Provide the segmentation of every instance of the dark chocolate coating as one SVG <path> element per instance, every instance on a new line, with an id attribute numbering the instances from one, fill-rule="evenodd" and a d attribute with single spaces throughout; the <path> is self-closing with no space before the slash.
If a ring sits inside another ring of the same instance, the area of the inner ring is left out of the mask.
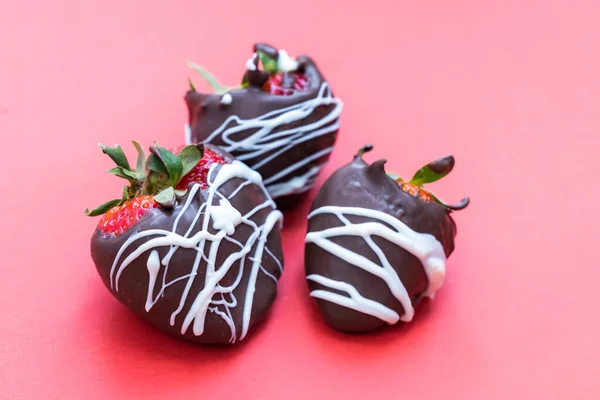
<path id="1" fill-rule="evenodd" d="M 370 165 L 357 156 L 352 162 L 336 171 L 325 183 L 315 198 L 311 211 L 324 206 L 358 207 L 381 211 L 398 219 L 416 232 L 432 234 L 441 243 L 447 257 L 453 252 L 456 226 L 447 209 L 435 202 L 426 202 L 403 191 L 397 183 L 387 175 L 384 169 L 385 160 L 377 161 Z M 393 295 L 385 282 L 372 274 L 346 262 L 313 243 L 307 243 L 305 250 L 305 275 L 318 274 L 334 280 L 346 282 L 352 285 L 365 297 L 380 303 L 397 312 L 401 317 L 404 313 L 403 306 Z M 401 247 L 378 236 L 371 237 L 382 250 L 406 289 L 414 306 L 418 303 L 428 286 L 428 279 L 421 261 Z M 324 318 L 333 328 L 347 332 L 363 332 L 376 329 L 387 324 L 379 318 L 356 311 L 322 299 L 316 299 L 320 310 Z M 329 238 L 335 243 L 363 256 L 380 265 L 379 259 L 363 238 L 352 236 Z M 312 217 L 308 224 L 308 233 L 344 225 L 335 215 L 321 214 Z M 345 215 L 352 223 L 377 222 L 381 221 L 370 218 Z M 335 289 L 325 288 L 313 281 L 308 281 L 310 290 L 324 289 L 335 293 Z"/>
<path id="2" fill-rule="evenodd" d="M 175 207 L 170 210 L 159 208 L 149 210 L 136 225 L 121 235 L 106 235 L 97 228 L 91 240 L 91 254 L 98 272 L 109 291 L 122 303 L 144 320 L 161 330 L 175 337 L 202 343 L 229 343 L 231 336 L 231 330 L 224 320 L 214 312 L 207 312 L 204 333 L 200 336 L 195 336 L 191 325 L 185 335 L 180 334 L 182 323 L 196 296 L 204 287 L 207 263 L 202 259 L 183 308 L 176 318 L 174 326 L 169 323 L 171 315 L 178 307 L 187 279 L 181 280 L 167 287 L 163 295 L 149 311 L 144 310 L 149 282 L 149 275 L 146 263 L 152 249 L 146 251 L 125 268 L 120 278 L 118 290 L 111 288 L 110 271 L 118 251 L 132 234 L 151 229 L 163 229 L 171 232 L 174 221 L 190 193 L 190 189 L 183 197 L 178 196 Z M 257 277 L 249 328 L 263 318 L 276 297 L 277 284 L 262 272 Z M 240 283 L 233 292 L 238 304 L 230 312 L 236 328 L 236 338 L 240 340 L 242 325 L 242 317 L 252 260 L 258 240 L 245 257 L 245 266 Z M 243 215 L 268 199 L 260 187 L 253 183 L 243 187 L 229 202 Z M 178 248 L 170 262 L 166 282 L 189 274 L 198 253 L 195 249 Z M 198 192 L 178 224 L 177 233 L 183 235 L 192 222 L 197 210 L 207 199 L 208 189 Z M 267 239 L 266 246 L 283 265 L 283 258 L 279 224 L 275 224 Z M 230 254 L 240 249 L 229 241 L 222 241 L 216 259 L 216 271 Z M 264 252 L 260 265 L 272 275 L 279 278 L 281 272 L 275 261 Z M 244 244 L 253 231 L 249 226 L 240 223 L 230 237 Z M 223 185 L 218 191 L 227 197 L 237 189 L 244 179 L 234 178 Z M 239 271 L 240 263 L 236 262 L 219 283 L 225 287 L 235 281 Z M 259 226 L 263 224 L 272 207 L 267 207 L 249 218 Z M 121 257 L 121 261 L 141 245 L 154 237 L 141 238 L 128 247 Z M 214 146 L 206 145 L 230 162 L 234 157 Z M 162 260 L 169 250 L 169 246 L 154 247 Z M 201 229 L 202 216 L 195 226 L 192 235 Z M 162 285 L 157 281 L 153 297 L 158 294 Z M 157 280 L 162 282 L 162 275 L 165 267 L 161 265 Z M 209 223 L 209 233 L 217 233 L 215 229 Z M 208 244 L 203 252 L 208 256 Z M 213 204 L 218 205 L 216 195 Z"/>
<path id="3" fill-rule="evenodd" d="M 306 56 L 301 56 L 296 59 L 310 82 L 308 90 L 288 95 L 274 95 L 266 92 L 260 87 L 269 77 L 261 70 L 245 72 L 251 86 L 244 89 L 233 89 L 228 92 L 233 99 L 230 105 L 221 104 L 222 95 L 201 93 L 196 91 L 188 91 L 185 97 L 188 108 L 192 142 L 203 142 L 233 114 L 243 119 L 253 119 L 275 110 L 281 109 L 316 98 L 325 79 L 312 59 Z M 337 137 L 337 130 L 296 145 L 266 164 L 255 169 L 267 180 L 290 166 L 320 151 L 333 146 Z M 335 104 L 319 105 L 312 113 L 300 120 L 276 126 L 267 137 L 272 136 L 282 131 L 314 123 L 335 110 Z M 287 181 L 294 177 L 303 175 L 311 169 L 328 161 L 329 153 L 314 160 L 271 184 L 275 184 Z M 299 195 L 298 193 L 273 197 L 282 208 L 292 208 L 305 197 L 307 191 Z M 243 161 L 252 168 L 257 163 L 279 150 L 277 148 L 264 154 Z M 236 158 L 255 150 L 246 145 L 236 149 L 228 149 Z M 278 54 L 273 47 L 265 44 L 258 44 L 254 47 L 272 56 Z M 248 129 L 235 135 L 236 141 L 242 140 L 254 133 L 257 129 Z M 227 146 L 220 134 L 209 142 L 221 146 Z M 336 124 L 337 119 L 330 122 L 325 126 Z M 232 127 L 236 125 L 233 121 L 227 127 Z"/>

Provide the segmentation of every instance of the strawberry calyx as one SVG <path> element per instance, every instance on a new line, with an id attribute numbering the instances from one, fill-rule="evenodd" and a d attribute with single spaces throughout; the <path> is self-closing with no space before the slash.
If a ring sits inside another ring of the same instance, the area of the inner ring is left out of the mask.
<path id="1" fill-rule="evenodd" d="M 242 80 L 241 85 L 233 87 L 223 86 L 212 73 L 205 68 L 193 62 L 187 62 L 188 66 L 195 70 L 211 87 L 215 94 L 224 94 L 233 89 L 256 87 L 275 95 L 289 95 L 307 90 L 309 86 L 309 80 L 304 71 L 305 66 L 294 58 L 289 56 L 285 50 L 278 50 L 271 46 L 263 43 L 254 45 L 254 54 L 246 63 L 246 71 Z M 196 88 L 192 80 L 188 77 L 190 90 L 195 92 Z"/>
<path id="2" fill-rule="evenodd" d="M 209 85 L 213 89 L 215 94 L 224 94 L 231 90 L 237 87 L 228 87 L 221 84 L 214 74 L 213 74 L 207 69 L 193 62 L 189 61 L 188 60 L 187 64 L 190 68 L 194 69 Z M 194 85 L 192 80 L 188 77 L 189 86 L 191 91 L 196 91 L 195 85 Z"/>
<path id="3" fill-rule="evenodd" d="M 186 146 L 176 154 L 165 148 L 155 145 L 150 147 L 150 154 L 147 158 L 140 144 L 134 141 L 133 144 L 138 153 L 136 168 L 131 167 L 124 152 L 120 146 L 108 147 L 100 144 L 103 153 L 108 155 L 117 165 L 107 171 L 112 174 L 128 181 L 128 185 L 124 186 L 121 198 L 108 201 L 92 210 L 86 209 L 85 213 L 89 216 L 96 216 L 105 214 L 116 207 L 120 207 L 133 200 L 137 200 L 142 197 L 147 196 L 162 207 L 171 208 L 175 205 L 175 196 L 185 194 L 186 187 L 177 186 L 187 174 L 194 169 L 204 156 L 204 146 L 200 144 Z M 142 206 L 141 209 L 153 208 Z"/>
<path id="4" fill-rule="evenodd" d="M 467 207 L 470 201 L 470 198 L 464 198 L 457 204 L 448 204 L 444 202 L 423 187 L 423 185 L 437 181 L 443 178 L 451 172 L 455 164 L 454 156 L 450 155 L 429 163 L 417 171 L 409 181 L 406 181 L 399 176 L 389 173 L 387 174 L 397 182 L 403 191 L 426 202 L 436 202 L 448 210 L 453 211 L 461 210 Z"/>
<path id="5" fill-rule="evenodd" d="M 451 172 L 455 164 L 454 156 L 450 155 L 429 163 L 417 171 L 408 182 L 398 175 L 390 172 L 386 174 L 397 183 L 402 190 L 412 196 L 420 198 L 423 202 L 435 202 L 439 204 L 449 211 L 455 211 L 465 209 L 469 204 L 470 198 L 463 198 L 458 204 L 448 204 L 444 202 L 423 187 L 423 185 L 437 181 L 443 178 Z M 372 150 L 373 146 L 369 144 L 360 149 L 354 158 L 361 158 L 367 152 Z"/>

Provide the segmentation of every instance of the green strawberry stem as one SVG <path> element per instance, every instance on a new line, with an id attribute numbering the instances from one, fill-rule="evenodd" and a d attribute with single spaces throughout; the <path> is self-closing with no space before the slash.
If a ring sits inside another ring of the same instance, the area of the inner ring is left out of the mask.
<path id="1" fill-rule="evenodd" d="M 123 188 L 122 198 L 109 201 L 92 210 L 85 209 L 86 215 L 95 216 L 103 214 L 112 208 L 141 195 L 152 195 L 155 201 L 164 207 L 171 208 L 175 205 L 175 195 L 184 195 L 186 191 L 174 190 L 177 185 L 185 175 L 193 169 L 203 157 L 205 147 L 201 144 L 187 146 L 177 155 L 167 149 L 157 145 L 150 147 L 150 155 L 147 159 L 141 146 L 135 140 L 133 144 L 138 153 L 136 169 L 132 170 L 128 161 L 119 145 L 112 148 L 99 144 L 103 152 L 108 155 L 118 166 L 108 170 L 109 173 L 127 180 L 130 184 Z"/>
<path id="2" fill-rule="evenodd" d="M 365 153 L 369 152 L 373 149 L 373 145 L 369 144 L 368 144 L 360 148 L 355 157 L 358 158 L 362 157 Z"/>
<path id="3" fill-rule="evenodd" d="M 188 82 L 190 90 L 190 91 L 195 92 L 197 91 L 194 84 L 193 83 L 192 79 L 189 76 L 188 78 Z"/>

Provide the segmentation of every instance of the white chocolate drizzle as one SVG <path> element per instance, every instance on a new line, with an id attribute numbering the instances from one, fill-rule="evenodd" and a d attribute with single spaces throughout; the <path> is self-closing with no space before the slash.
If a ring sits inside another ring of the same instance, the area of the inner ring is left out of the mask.
<path id="1" fill-rule="evenodd" d="M 202 290 L 196 296 L 182 323 L 180 334 L 185 335 L 191 325 L 194 335 L 199 336 L 203 334 L 206 315 L 209 311 L 220 316 L 227 324 L 231 330 L 230 343 L 237 341 L 237 329 L 231 314 L 232 308 L 243 306 L 243 316 L 239 339 L 243 339 L 248 332 L 256 283 L 260 272 L 277 281 L 275 277 L 263 268 L 260 261 L 269 256 L 282 272 L 282 264 L 266 246 L 267 239 L 274 226 L 282 221 L 282 213 L 275 209 L 275 204 L 263 186 L 261 176 L 239 161 L 224 165 L 215 173 L 218 163 L 211 166 L 208 175 L 208 199 L 199 207 L 184 235 L 176 233 L 183 215 L 190 210 L 190 205 L 196 196 L 200 196 L 199 185 L 191 185 L 187 199 L 176 217 L 171 230 L 154 229 L 133 233 L 120 249 L 113 263 L 110 273 L 110 285 L 115 291 L 119 292 L 119 280 L 124 270 L 136 259 L 150 251 L 146 264 L 149 276 L 148 290 L 145 308 L 148 312 L 160 299 L 169 286 L 183 280 L 186 284 L 181 296 L 178 308 L 174 310 L 169 321 L 175 327 L 176 318 L 184 308 L 201 263 L 205 261 L 206 271 Z M 260 186 L 267 200 L 243 215 L 228 202 L 244 187 L 251 184 Z M 189 273 L 167 282 L 167 275 L 171 258 L 180 248 L 196 251 L 195 261 L 189 268 Z M 241 281 L 244 270 L 250 268 L 245 299 L 239 304 L 233 293 Z M 215 265 L 220 246 L 223 241 L 233 243 L 238 249 L 227 256 L 221 265 Z M 227 199 L 218 189 L 233 178 L 245 180 Z M 244 244 L 231 237 L 240 224 L 248 226 L 253 230 Z M 237 267 L 236 280 L 230 286 L 222 286 L 221 281 L 228 272 Z M 259 211 L 267 208 L 271 210 L 261 226 L 250 218 Z M 162 265 L 162 282 L 159 292 L 154 295 Z M 169 248 L 168 252 L 161 260 L 157 248 Z M 137 244 L 127 257 L 123 258 L 124 252 Z M 217 233 L 208 232 L 210 225 Z M 146 242 L 137 242 L 146 237 Z"/>
<path id="2" fill-rule="evenodd" d="M 247 70 L 251 71 L 255 71 L 257 69 L 255 63 L 255 56 L 256 58 L 255 54 L 252 58 L 250 58 L 247 60 L 245 65 Z"/>
<path id="3" fill-rule="evenodd" d="M 334 214 L 344 225 L 315 232 L 308 232 L 305 241 L 316 245 L 348 263 L 348 269 L 352 266 L 363 269 L 381 279 L 386 283 L 393 295 L 403 306 L 404 313 L 401 317 L 393 310 L 360 294 L 350 283 L 337 281 L 317 274 L 308 275 L 307 279 L 320 285 L 338 291 L 313 290 L 310 295 L 378 318 L 391 325 L 401 320 L 407 323 L 413 319 L 414 311 L 410 297 L 396 272 L 379 246 L 373 241 L 372 236 L 377 236 L 397 245 L 417 257 L 423 265 L 429 284 L 423 296 L 432 297 L 442 285 L 445 275 L 445 267 L 446 257 L 442 246 L 433 235 L 416 232 L 395 217 L 376 210 L 354 207 L 324 206 L 312 212 L 308 217 L 310 219 L 321 214 Z M 331 237 L 353 236 L 362 238 L 379 258 L 379 264 L 375 263 L 364 256 L 330 241 Z M 350 215 L 374 219 L 380 222 L 351 223 L 344 215 Z M 345 292 L 348 296 L 336 292 Z"/>
<path id="4" fill-rule="evenodd" d="M 224 94 L 223 94 L 220 100 L 220 104 L 225 105 L 229 105 L 232 103 L 233 99 L 230 93 L 226 93 Z"/>
<path id="5" fill-rule="evenodd" d="M 278 65 L 278 69 L 283 72 L 287 72 L 294 71 L 298 68 L 298 62 L 293 58 L 289 56 L 286 50 L 282 49 L 278 53 L 278 60 L 277 58 Z"/>
<path id="6" fill-rule="evenodd" d="M 333 96 L 328 84 L 323 82 L 316 97 L 284 108 L 274 110 L 252 119 L 243 119 L 236 115 L 230 116 L 203 141 L 208 144 L 220 137 L 223 143 L 219 145 L 226 151 L 238 153 L 237 159 L 242 161 L 255 170 L 267 164 L 278 157 L 286 157 L 285 153 L 300 144 L 334 132 L 339 129 L 339 117 L 343 108 L 343 104 L 341 100 Z M 313 187 L 318 173 L 322 166 L 314 167 L 300 177 L 294 177 L 294 173 L 301 168 L 331 153 L 334 147 L 329 147 L 293 164 L 271 177 L 266 178 L 264 183 L 273 198 L 308 191 Z M 333 105 L 333 109 L 320 119 L 309 124 L 305 124 L 273 133 L 278 127 L 300 121 L 308 117 L 320 106 L 328 106 Z M 191 143 L 191 132 L 188 125 L 185 129 L 187 143 Z M 250 131 L 254 133 L 245 138 L 241 138 Z"/>

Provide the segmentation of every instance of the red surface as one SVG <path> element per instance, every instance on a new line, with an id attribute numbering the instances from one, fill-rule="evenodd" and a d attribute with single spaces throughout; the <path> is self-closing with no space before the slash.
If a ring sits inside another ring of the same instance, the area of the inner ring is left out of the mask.
<path id="1" fill-rule="evenodd" d="M 596 290 L 600 276 L 598 249 L 600 223 L 597 155 L 600 149 L 600 3 L 591 1 L 421 2 L 369 1 L 359 8 L 317 1 L 256 3 L 245 1 L 180 1 L 168 2 L 58 1 L 4 2 L 0 16 L 0 149 L 2 204 L 0 307 L 0 398 L 19 399 L 50 398 L 370 399 L 600 399 L 600 303 Z M 242 345 L 229 348 L 196 347 L 168 338 L 142 324 L 110 296 L 97 277 L 89 253 L 89 238 L 97 220 L 84 217 L 83 210 L 120 194 L 120 182 L 103 171 L 111 165 L 95 143 L 125 143 L 134 137 L 147 144 L 156 139 L 168 147 L 180 143 L 186 112 L 182 98 L 190 72 L 183 63 L 188 57 L 218 72 L 225 82 L 237 82 L 253 41 L 269 40 L 293 53 L 306 52 L 316 57 L 345 106 L 339 144 L 324 175 L 348 161 L 352 153 L 367 141 L 376 145 L 369 159 L 387 156 L 390 168 L 407 175 L 431 159 L 453 152 L 458 162 L 451 176 L 435 185 L 435 193 L 451 202 L 469 194 L 473 205 L 455 216 L 459 227 L 456 252 L 449 260 L 447 281 L 435 300 L 421 308 L 412 324 L 364 336 L 339 335 L 324 325 L 308 295 L 303 276 L 303 239 L 308 202 L 286 220 L 285 233 L 286 265 L 279 296 L 268 321 Z"/>

